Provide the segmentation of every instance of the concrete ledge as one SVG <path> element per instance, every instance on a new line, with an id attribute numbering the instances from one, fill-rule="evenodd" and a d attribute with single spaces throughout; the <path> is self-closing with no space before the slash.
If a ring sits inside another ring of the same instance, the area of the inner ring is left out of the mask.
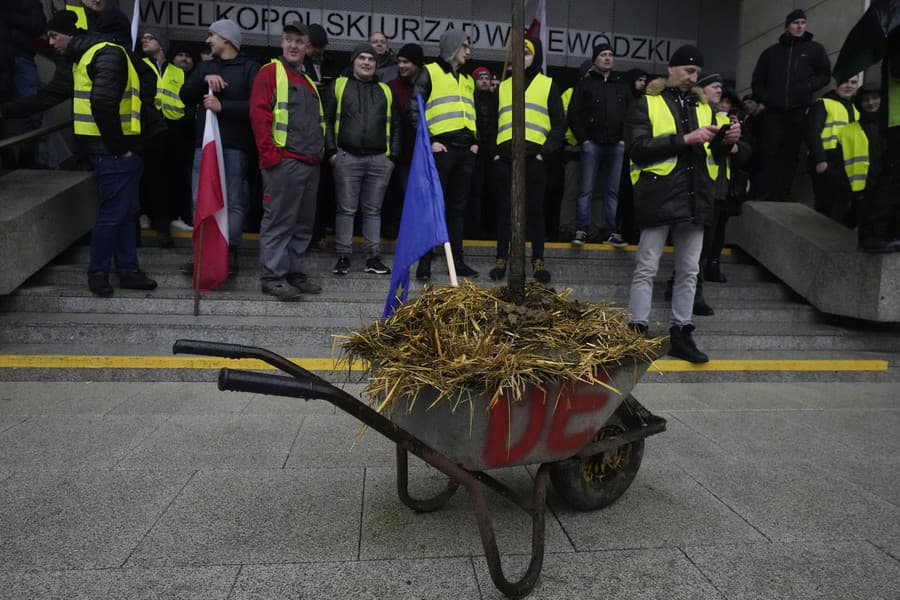
<path id="1" fill-rule="evenodd" d="M 0 271 L 0 295 L 10 293 L 91 229 L 96 218 L 99 202 L 92 173 L 83 171 L 17 170 L 0 178 L 0 254 L 3 258 L 3 267 Z"/>
<path id="2" fill-rule="evenodd" d="M 741 248 L 818 309 L 826 313 L 880 322 L 900 322 L 900 254 L 873 255 L 857 250 L 856 234 L 800 203 L 746 202 L 741 217 L 733 221 L 732 238 Z"/>

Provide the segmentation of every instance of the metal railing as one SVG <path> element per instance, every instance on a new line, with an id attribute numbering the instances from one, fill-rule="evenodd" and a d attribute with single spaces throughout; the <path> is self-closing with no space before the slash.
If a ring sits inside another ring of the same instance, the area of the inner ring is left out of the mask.
<path id="1" fill-rule="evenodd" d="M 0 152 L 17 145 L 41 138 L 57 131 L 71 127 L 73 122 L 71 118 L 57 124 L 48 126 L 33 130 L 7 138 L 0 139 Z"/>

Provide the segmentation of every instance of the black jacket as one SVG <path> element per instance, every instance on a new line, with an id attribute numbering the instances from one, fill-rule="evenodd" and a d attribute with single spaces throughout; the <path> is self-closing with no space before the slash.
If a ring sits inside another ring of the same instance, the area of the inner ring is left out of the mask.
<path id="1" fill-rule="evenodd" d="M 653 137 L 646 96 L 638 99 L 633 103 L 626 119 L 624 130 L 627 155 L 638 165 L 652 164 L 674 156 L 678 158 L 674 170 L 665 177 L 644 172 L 634 186 L 635 225 L 640 229 L 686 222 L 703 225 L 712 225 L 714 220 L 713 184 L 706 169 L 706 152 L 702 145 L 685 145 L 683 136 L 700 126 L 695 108 L 700 100 L 698 96 L 699 88 L 685 94 L 676 88 L 660 89 L 664 86 L 663 79 L 648 84 L 647 96 L 662 95 L 675 118 L 676 134 L 665 137 Z M 727 152 L 728 148 L 718 148 L 715 153 L 716 157 Z"/>
<path id="2" fill-rule="evenodd" d="M 41 2 L 37 0 L 3 0 L 0 4 L 0 20 L 6 24 L 9 32 L 12 55 L 17 56 L 33 57 L 35 53 L 34 46 L 34 38 L 42 33 L 46 23 Z"/>
<path id="3" fill-rule="evenodd" d="M 408 113 L 409 122 L 413 131 L 418 128 L 419 112 L 416 97 L 421 94 L 426 105 L 431 95 L 432 85 L 428 69 L 422 68 L 411 95 Z M 433 142 L 440 142 L 447 146 L 468 147 L 479 143 L 480 133 L 477 138 L 468 128 L 455 131 L 431 137 Z M 453 72 L 451 65 L 439 57 L 435 62 L 447 73 Z M 457 80 L 460 75 L 458 71 L 454 74 Z"/>
<path id="4" fill-rule="evenodd" d="M 498 92 L 484 91 L 476 89 L 475 94 L 476 124 L 479 140 L 479 148 L 478 155 L 493 160 L 496 147 L 496 142 L 498 123 Z"/>
<path id="5" fill-rule="evenodd" d="M 810 151 L 809 158 L 814 163 L 828 161 L 834 164 L 840 164 L 842 160 L 842 155 L 839 147 L 828 151 L 824 149 L 821 137 L 826 121 L 827 111 L 824 102 L 817 101 L 809 108 L 806 119 L 806 141 Z M 843 100 L 833 89 L 821 97 L 840 102 L 848 110 L 849 122 L 855 121 L 854 112 L 855 108 L 852 100 Z"/>
<path id="6" fill-rule="evenodd" d="M 326 124 L 325 155 L 332 156 L 338 148 L 352 154 L 361 155 L 383 154 L 387 149 L 386 145 L 390 144 L 391 156 L 395 157 L 401 151 L 399 118 L 398 111 L 391 110 L 391 139 L 387 139 L 384 124 L 384 116 L 387 110 L 387 100 L 376 77 L 369 81 L 362 81 L 350 75 L 343 92 L 341 106 L 341 121 L 339 133 L 335 140 L 335 124 L 337 105 L 336 96 L 332 94 L 327 98 L 325 108 Z"/>
<path id="7" fill-rule="evenodd" d="M 828 84 L 831 76 L 831 66 L 823 46 L 817 42 L 812 41 L 813 35 L 807 31 L 799 39 L 785 32 L 777 43 L 764 50 L 757 61 L 752 78 L 752 94 L 768 108 L 784 110 L 811 106 L 814 93 Z"/>
<path id="8" fill-rule="evenodd" d="M 208 75 L 220 75 L 228 85 L 221 91 L 215 94 L 222 104 L 222 110 L 217 114 L 223 147 L 253 152 L 255 147 L 249 116 L 249 101 L 254 78 L 259 68 L 258 62 L 240 53 L 235 59 L 223 60 L 217 57 L 210 61 L 200 62 L 181 88 L 180 96 L 186 107 L 186 112 L 194 111 L 196 119 L 195 138 L 195 147 L 201 147 L 205 125 L 206 111 L 203 107 L 203 96 L 208 93 L 209 88 L 204 78 Z"/>
<path id="9" fill-rule="evenodd" d="M 611 74 L 608 79 L 592 68 L 585 77 L 578 81 L 574 89 L 568 111 L 568 123 L 580 144 L 589 140 L 599 144 L 613 144 L 622 141 L 624 120 L 634 97 L 627 83 L 618 79 L 614 79 Z"/>

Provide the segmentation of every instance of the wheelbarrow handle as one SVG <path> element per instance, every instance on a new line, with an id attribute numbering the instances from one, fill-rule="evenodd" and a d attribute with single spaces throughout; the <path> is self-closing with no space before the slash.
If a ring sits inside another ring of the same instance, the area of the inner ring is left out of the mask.
<path id="1" fill-rule="evenodd" d="M 218 388 L 224 391 L 234 391 L 256 393 L 308 399 L 321 399 L 330 400 L 335 396 L 333 386 L 326 386 L 310 380 L 301 380 L 293 377 L 224 368 L 219 371 Z"/>
<path id="2" fill-rule="evenodd" d="M 179 339 L 173 344 L 173 354 L 191 354 L 205 356 L 212 356 L 236 359 L 241 358 L 247 358 L 253 353 L 250 348 L 242 345 L 207 341 Z"/>

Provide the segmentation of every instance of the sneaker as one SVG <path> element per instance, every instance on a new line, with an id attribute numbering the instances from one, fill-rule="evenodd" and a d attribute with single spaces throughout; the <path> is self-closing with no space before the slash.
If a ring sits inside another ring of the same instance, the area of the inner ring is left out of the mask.
<path id="1" fill-rule="evenodd" d="M 550 272 L 544 268 L 543 259 L 536 259 L 532 261 L 533 271 L 533 276 L 535 280 L 542 284 L 546 284 L 550 282 L 551 278 Z"/>
<path id="2" fill-rule="evenodd" d="M 463 277 L 469 277 L 474 278 L 479 276 L 479 272 L 475 270 L 460 260 L 456 265 L 456 271 L 458 276 Z"/>
<path id="3" fill-rule="evenodd" d="M 501 258 L 497 258 L 495 262 L 495 267 L 489 271 L 489 275 L 490 279 L 495 281 L 503 279 L 506 275 L 507 263 L 506 259 Z"/>
<path id="4" fill-rule="evenodd" d="M 109 281 L 108 273 L 104 272 L 88 273 L 88 286 L 90 291 L 95 295 L 101 297 L 109 297 L 113 295 L 114 290 Z"/>
<path id="5" fill-rule="evenodd" d="M 620 233 L 611 233 L 606 239 L 603 243 L 609 244 L 617 248 L 623 248 L 628 245 Z"/>
<path id="6" fill-rule="evenodd" d="M 339 256 L 339 257 L 333 269 L 333 274 L 340 275 L 347 275 L 350 270 L 350 260 L 348 256 Z"/>
<path id="7" fill-rule="evenodd" d="M 180 218 L 179 218 L 170 222 L 170 229 L 177 231 L 189 232 L 193 231 L 193 227 L 185 222 Z"/>
<path id="8" fill-rule="evenodd" d="M 581 246 L 586 242 L 587 238 L 587 233 L 581 230 L 577 230 L 571 242 L 574 245 Z"/>
<path id="9" fill-rule="evenodd" d="M 132 289 L 149 291 L 157 288 L 157 282 L 151 279 L 140 269 L 135 271 L 125 271 L 119 273 L 119 287 L 123 289 Z"/>
<path id="10" fill-rule="evenodd" d="M 139 225 L 142 230 L 147 230 L 151 229 L 151 220 L 147 214 L 141 214 L 139 218 Z"/>
<path id="11" fill-rule="evenodd" d="M 296 300 L 300 295 L 300 290 L 285 282 L 266 282 L 262 284 L 262 292 L 283 301 L 289 301 Z"/>
<path id="12" fill-rule="evenodd" d="M 390 274 L 392 270 L 381 262 L 380 257 L 375 256 L 366 260 L 366 264 L 364 272 L 368 273 L 381 274 Z"/>
<path id="13" fill-rule="evenodd" d="M 292 274 L 288 274 L 286 279 L 289 284 L 297 289 L 302 293 L 311 294 L 318 294 L 322 292 L 322 287 L 316 283 L 310 280 L 308 275 L 299 272 Z"/>

